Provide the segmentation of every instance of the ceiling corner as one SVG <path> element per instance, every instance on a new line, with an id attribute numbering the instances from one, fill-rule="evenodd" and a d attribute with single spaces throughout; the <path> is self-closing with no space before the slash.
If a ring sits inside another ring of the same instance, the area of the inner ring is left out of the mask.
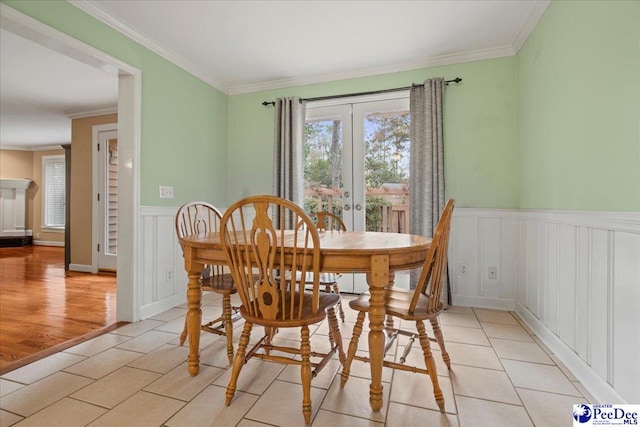
<path id="1" fill-rule="evenodd" d="M 540 1 L 536 1 L 533 7 L 528 15 L 519 32 L 516 36 L 512 43 L 514 54 L 518 53 L 536 27 L 539 21 L 550 4 L 552 0 L 542 0 Z"/>

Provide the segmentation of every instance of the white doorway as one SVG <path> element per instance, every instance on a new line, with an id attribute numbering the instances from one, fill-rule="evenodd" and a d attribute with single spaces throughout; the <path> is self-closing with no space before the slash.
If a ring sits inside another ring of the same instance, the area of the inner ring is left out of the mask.
<path id="1" fill-rule="evenodd" d="M 140 144 L 141 122 L 141 81 L 142 75 L 140 70 L 79 40 L 73 38 L 2 3 L 0 7 L 0 16 L 2 28 L 73 58 L 79 61 L 103 70 L 108 70 L 118 76 L 118 140 L 119 144 L 118 175 L 120 189 L 118 211 L 119 225 L 117 293 L 117 321 L 133 322 L 140 319 L 140 310 L 138 298 L 139 281 L 137 271 L 139 263 L 138 232 Z"/>
<path id="2" fill-rule="evenodd" d="M 117 123 L 93 126 L 93 169 L 94 193 L 93 198 L 95 206 L 93 216 L 94 243 L 93 248 L 94 253 L 92 259 L 96 261 L 93 266 L 94 273 L 101 270 L 117 271 L 118 219 L 118 142 Z"/>

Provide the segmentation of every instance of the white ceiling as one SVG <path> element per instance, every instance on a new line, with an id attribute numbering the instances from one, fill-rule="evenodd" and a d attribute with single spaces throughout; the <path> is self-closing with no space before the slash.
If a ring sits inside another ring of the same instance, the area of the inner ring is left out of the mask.
<path id="1" fill-rule="evenodd" d="M 491 1 L 478 0 L 416 1 L 278 1 L 68 0 L 72 4 L 115 28 L 208 83 L 228 94 L 235 94 L 448 64 L 513 55 L 518 51 L 549 4 L 549 0 Z M 69 133 L 55 132 L 52 117 L 69 111 L 103 108 L 117 99 L 117 84 L 112 76 L 2 31 L 1 35 L 2 129 L 0 142 L 3 146 L 20 144 L 47 145 L 69 141 Z M 44 133 L 29 134 L 40 127 L 36 123 L 46 124 Z"/>

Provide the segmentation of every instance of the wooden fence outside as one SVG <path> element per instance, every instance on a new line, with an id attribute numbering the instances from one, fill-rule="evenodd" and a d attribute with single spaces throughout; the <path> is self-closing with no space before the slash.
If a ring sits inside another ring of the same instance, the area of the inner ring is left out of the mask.
<path id="1" fill-rule="evenodd" d="M 409 194 L 408 187 L 399 185 L 392 187 L 370 188 L 366 189 L 365 194 L 367 202 L 367 228 L 375 231 L 399 233 L 409 233 L 409 206 L 408 202 Z M 342 216 L 342 201 L 343 193 L 342 189 L 318 188 L 304 190 L 305 199 L 315 199 L 316 206 Z"/>

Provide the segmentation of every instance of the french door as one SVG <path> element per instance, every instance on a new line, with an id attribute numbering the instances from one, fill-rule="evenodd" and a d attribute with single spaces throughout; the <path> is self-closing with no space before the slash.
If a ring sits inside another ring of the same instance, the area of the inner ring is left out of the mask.
<path id="1" fill-rule="evenodd" d="M 305 172 L 305 207 L 308 211 L 328 210 L 342 217 L 349 231 L 366 231 L 408 232 L 409 127 L 409 96 L 401 98 L 380 100 L 353 100 L 347 103 L 328 105 L 319 103 L 308 106 L 306 111 Z M 364 275 L 343 275 L 339 284 L 341 291 L 360 293 L 368 288 Z M 396 277 L 397 284 L 401 277 Z"/>

